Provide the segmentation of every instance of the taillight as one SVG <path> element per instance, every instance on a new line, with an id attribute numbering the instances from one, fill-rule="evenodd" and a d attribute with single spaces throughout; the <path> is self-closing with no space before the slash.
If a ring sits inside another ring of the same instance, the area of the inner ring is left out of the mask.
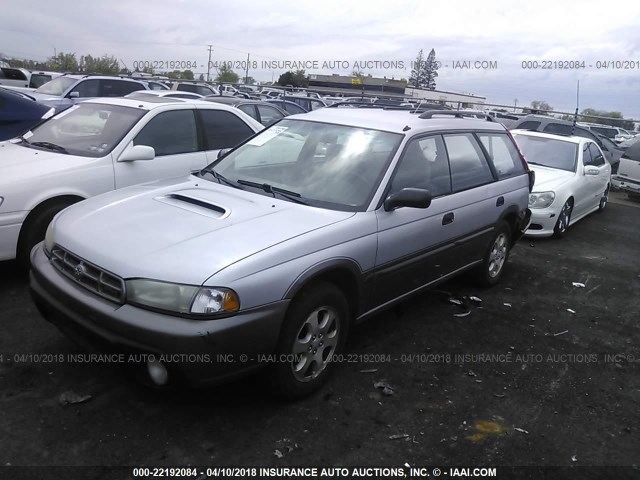
<path id="1" fill-rule="evenodd" d="M 524 155 L 520 149 L 515 139 L 509 130 L 506 130 L 507 135 L 509 136 L 518 153 L 523 167 L 529 178 L 529 189 L 531 193 L 535 182 L 535 172 L 530 169 Z"/>

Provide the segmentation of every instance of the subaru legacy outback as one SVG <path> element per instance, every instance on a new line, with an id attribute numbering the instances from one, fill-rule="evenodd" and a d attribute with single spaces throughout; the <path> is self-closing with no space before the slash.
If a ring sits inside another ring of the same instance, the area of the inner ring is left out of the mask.
<path id="1" fill-rule="evenodd" d="M 418 114 L 409 111 L 356 109 L 324 109 L 285 118 L 217 159 L 198 174 L 129 187 L 83 201 L 61 212 L 49 225 L 45 241 L 32 250 L 31 288 L 35 300 L 44 317 L 75 338 L 100 347 L 149 353 L 144 369 L 146 379 L 160 386 L 181 380 L 194 384 L 224 380 L 263 368 L 272 388 L 281 395 L 295 398 L 313 392 L 328 378 L 335 355 L 343 349 L 350 326 L 409 296 L 471 269 L 482 285 L 491 286 L 501 279 L 511 247 L 527 228 L 530 215 L 527 205 L 534 178 L 511 136 L 501 124 L 481 119 L 469 119 L 456 112 L 430 111 Z"/>

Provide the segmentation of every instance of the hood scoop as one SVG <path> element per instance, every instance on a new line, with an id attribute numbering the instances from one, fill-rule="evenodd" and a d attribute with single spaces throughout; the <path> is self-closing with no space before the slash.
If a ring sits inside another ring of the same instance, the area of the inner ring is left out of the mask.
<path id="1" fill-rule="evenodd" d="M 229 216 L 231 212 L 230 209 L 224 207 L 216 204 L 210 201 L 191 194 L 179 193 L 171 193 L 159 197 L 155 197 L 155 200 L 170 205 L 190 211 L 197 214 L 220 220 Z"/>

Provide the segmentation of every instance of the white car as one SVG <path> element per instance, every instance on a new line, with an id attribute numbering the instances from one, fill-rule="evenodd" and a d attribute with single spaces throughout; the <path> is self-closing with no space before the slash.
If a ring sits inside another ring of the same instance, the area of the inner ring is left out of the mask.
<path id="1" fill-rule="evenodd" d="M 183 91 L 163 90 L 140 90 L 131 93 L 124 96 L 124 98 L 128 98 L 149 99 L 150 95 L 152 97 L 173 98 L 190 99 L 194 100 L 203 98 L 203 96 L 197 93 Z"/>
<path id="2" fill-rule="evenodd" d="M 179 81 L 172 84 L 170 90 L 175 91 L 188 92 L 195 93 L 199 94 L 203 96 L 212 95 L 220 95 L 220 93 L 214 86 L 208 85 L 204 83 L 182 82 Z"/>
<path id="3" fill-rule="evenodd" d="M 612 177 L 612 185 L 620 190 L 627 192 L 630 198 L 636 199 L 640 199 L 640 142 L 636 142 L 626 150 L 620 160 L 619 167 L 617 174 Z"/>
<path id="4" fill-rule="evenodd" d="M 573 136 L 565 136 L 521 130 L 513 130 L 512 134 L 531 168 L 535 173 L 534 187 L 529 199 L 529 207 L 532 211 L 530 224 L 525 234 L 531 236 L 561 236 L 566 232 L 567 228 L 594 211 L 603 210 L 607 204 L 611 178 L 611 168 L 597 144 L 588 138 Z"/>
<path id="5" fill-rule="evenodd" d="M 239 110 L 222 104 L 195 100 L 151 97 L 147 99 L 106 98 L 84 101 L 60 113 L 20 138 L 0 143 L 0 261 L 17 258 L 23 266 L 28 266 L 30 249 L 44 238 L 47 225 L 58 212 L 72 204 L 92 196 L 127 186 L 199 171 L 216 159 L 220 150 L 235 146 L 265 127 Z"/>

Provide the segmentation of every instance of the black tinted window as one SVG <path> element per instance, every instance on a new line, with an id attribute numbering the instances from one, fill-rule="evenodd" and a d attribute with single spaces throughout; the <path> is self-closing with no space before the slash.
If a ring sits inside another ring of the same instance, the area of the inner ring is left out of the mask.
<path id="1" fill-rule="evenodd" d="M 207 150 L 213 150 L 233 147 L 240 143 L 249 137 L 254 134 L 253 130 L 237 116 L 230 112 L 218 110 L 200 110 L 206 143 Z"/>
<path id="2" fill-rule="evenodd" d="M 510 138 L 505 134 L 478 134 L 479 137 L 490 158 L 499 177 L 501 178 L 524 173 L 524 169 L 516 148 Z"/>
<path id="3" fill-rule="evenodd" d="M 451 193 L 451 180 L 448 161 L 444 144 L 440 136 L 433 136 L 413 140 L 409 142 L 403 154 L 398 167 L 393 177 L 391 191 L 396 192 L 404 188 L 416 188 L 427 189 L 434 197 Z"/>
<path id="4" fill-rule="evenodd" d="M 588 147 L 593 161 L 593 165 L 597 166 L 601 166 L 605 164 L 605 161 L 603 155 L 596 145 L 593 143 L 588 143 L 589 147 Z"/>
<path id="5" fill-rule="evenodd" d="M 472 134 L 456 134 L 444 136 L 450 164 L 453 190 L 458 191 L 464 190 L 486 184 L 494 180 L 493 175 L 480 148 Z"/>
<path id="6" fill-rule="evenodd" d="M 520 129 L 529 130 L 537 130 L 541 123 L 538 121 L 525 121 L 516 127 L 516 128 Z"/>
<path id="7" fill-rule="evenodd" d="M 0 68 L 0 78 L 3 78 L 11 80 L 26 81 L 27 77 L 25 75 L 22 71 L 15 68 Z"/>
<path id="8" fill-rule="evenodd" d="M 98 97 L 100 89 L 99 86 L 99 80 L 93 79 L 89 79 L 80 81 L 73 89 L 70 93 L 74 92 L 78 92 L 79 97 Z"/>
<path id="9" fill-rule="evenodd" d="M 591 154 L 591 153 L 588 147 L 589 146 L 588 142 L 583 145 L 583 165 L 587 166 L 588 165 L 593 165 L 593 160 Z"/>
<path id="10" fill-rule="evenodd" d="M 193 110 L 175 110 L 161 113 L 152 119 L 140 132 L 134 140 L 134 145 L 146 145 L 154 148 L 156 156 L 195 152 L 198 148 L 196 125 Z"/>
<path id="11" fill-rule="evenodd" d="M 145 88 L 142 85 L 136 82 L 125 81 L 115 80 L 101 80 L 101 96 L 106 97 L 119 97 L 124 96 L 135 91 L 142 90 Z"/>
<path id="12" fill-rule="evenodd" d="M 281 105 L 284 110 L 292 114 L 295 114 L 306 113 L 306 110 L 296 104 L 292 103 L 287 103 L 283 102 Z"/>
<path id="13" fill-rule="evenodd" d="M 242 105 L 238 106 L 238 109 L 250 116 L 256 120 L 258 120 L 258 119 L 254 106 L 249 104 L 245 104 L 247 105 Z"/>

